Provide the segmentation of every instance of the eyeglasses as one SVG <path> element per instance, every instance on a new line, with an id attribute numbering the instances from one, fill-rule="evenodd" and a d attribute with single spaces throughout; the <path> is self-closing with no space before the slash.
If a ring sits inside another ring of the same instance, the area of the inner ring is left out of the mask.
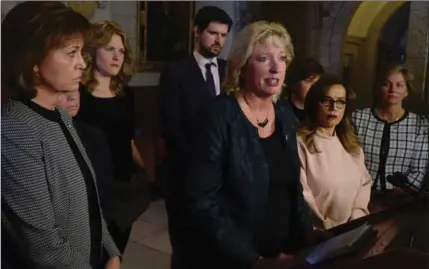
<path id="1" fill-rule="evenodd" d="M 333 99 L 329 97 L 325 97 L 318 103 L 323 107 L 333 107 L 334 103 L 337 109 L 341 109 L 345 107 L 347 103 L 347 101 L 345 100 L 333 100 Z"/>

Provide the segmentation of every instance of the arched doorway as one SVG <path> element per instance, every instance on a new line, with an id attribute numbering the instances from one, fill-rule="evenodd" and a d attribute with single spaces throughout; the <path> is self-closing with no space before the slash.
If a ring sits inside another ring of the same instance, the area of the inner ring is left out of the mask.
<path id="1" fill-rule="evenodd" d="M 341 74 L 348 83 L 358 94 L 358 99 L 357 106 L 362 107 L 371 105 L 372 100 L 371 95 L 372 89 L 376 76 L 379 57 L 379 42 L 382 32 L 383 27 L 386 23 L 406 2 L 404 1 L 396 2 L 353 2 L 325 3 L 324 9 L 329 11 L 324 18 L 324 26 L 322 32 L 322 39 L 320 52 L 320 60 L 329 72 Z"/>
<path id="2" fill-rule="evenodd" d="M 404 65 L 406 56 L 406 48 L 408 36 L 408 31 L 411 3 L 407 2 L 398 9 L 388 20 L 383 26 L 381 30 L 379 39 L 378 44 L 378 57 L 376 71 L 377 77 L 385 66 L 389 64 L 399 64 Z"/>

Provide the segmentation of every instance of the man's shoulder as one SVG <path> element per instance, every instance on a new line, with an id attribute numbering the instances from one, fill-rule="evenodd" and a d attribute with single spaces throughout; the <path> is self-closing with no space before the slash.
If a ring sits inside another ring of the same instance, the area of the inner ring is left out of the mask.
<path id="1" fill-rule="evenodd" d="M 167 69 L 174 70 L 183 70 L 184 67 L 189 66 L 190 63 L 195 60 L 193 55 L 189 55 L 189 56 L 179 59 L 175 61 L 169 62 L 166 66 Z"/>
<path id="2" fill-rule="evenodd" d="M 227 64 L 227 60 L 219 58 L 217 58 L 218 64 L 221 65 L 226 65 Z"/>

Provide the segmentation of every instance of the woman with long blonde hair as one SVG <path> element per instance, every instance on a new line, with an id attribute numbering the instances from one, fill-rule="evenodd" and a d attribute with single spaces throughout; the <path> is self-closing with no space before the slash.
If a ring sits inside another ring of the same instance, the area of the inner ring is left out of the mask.
<path id="1" fill-rule="evenodd" d="M 143 163 L 134 144 L 135 125 L 134 118 L 134 100 L 132 91 L 126 86 L 134 72 L 130 46 L 126 35 L 121 26 L 115 22 L 109 21 L 100 21 L 92 24 L 92 34 L 86 45 L 86 59 L 87 67 L 84 73 L 81 90 L 81 107 L 76 117 L 76 121 L 81 121 L 99 128 L 104 132 L 108 140 L 113 159 L 113 173 L 117 183 L 130 182 L 136 164 L 143 168 Z M 120 225 L 114 215 L 108 219 L 109 230 L 121 252 L 125 249 L 131 229 L 132 222 Z M 116 193 L 113 204 L 117 205 L 121 203 L 121 199 Z M 117 191 L 118 187 L 113 190 Z"/>
<path id="2" fill-rule="evenodd" d="M 281 24 L 259 21 L 247 25 L 236 37 L 228 58 L 227 71 L 223 86 L 227 93 L 216 97 L 202 112 L 200 125 L 196 126 L 197 138 L 191 150 L 193 156 L 185 182 L 186 216 L 183 221 L 190 227 L 186 264 L 183 268 L 196 268 L 201 267 L 209 269 L 234 268 L 264 268 L 270 262 L 282 264 L 287 269 L 286 263 L 293 263 L 290 256 L 305 243 L 311 229 L 311 225 L 306 205 L 302 196 L 302 189 L 299 180 L 299 162 L 297 153 L 296 130 L 296 121 L 292 109 L 286 100 L 278 99 L 282 89 L 287 67 L 294 55 L 291 39 L 286 29 Z"/>

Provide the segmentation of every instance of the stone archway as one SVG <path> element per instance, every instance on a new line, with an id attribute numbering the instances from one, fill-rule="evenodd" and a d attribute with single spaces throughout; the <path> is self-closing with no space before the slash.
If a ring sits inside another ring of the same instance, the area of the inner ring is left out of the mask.
<path id="1" fill-rule="evenodd" d="M 326 69 L 329 72 L 337 73 L 341 72 L 341 57 L 344 38 L 345 38 L 350 21 L 361 2 L 325 2 L 323 5 L 323 27 L 321 33 L 320 50 L 319 59 L 321 63 Z"/>

